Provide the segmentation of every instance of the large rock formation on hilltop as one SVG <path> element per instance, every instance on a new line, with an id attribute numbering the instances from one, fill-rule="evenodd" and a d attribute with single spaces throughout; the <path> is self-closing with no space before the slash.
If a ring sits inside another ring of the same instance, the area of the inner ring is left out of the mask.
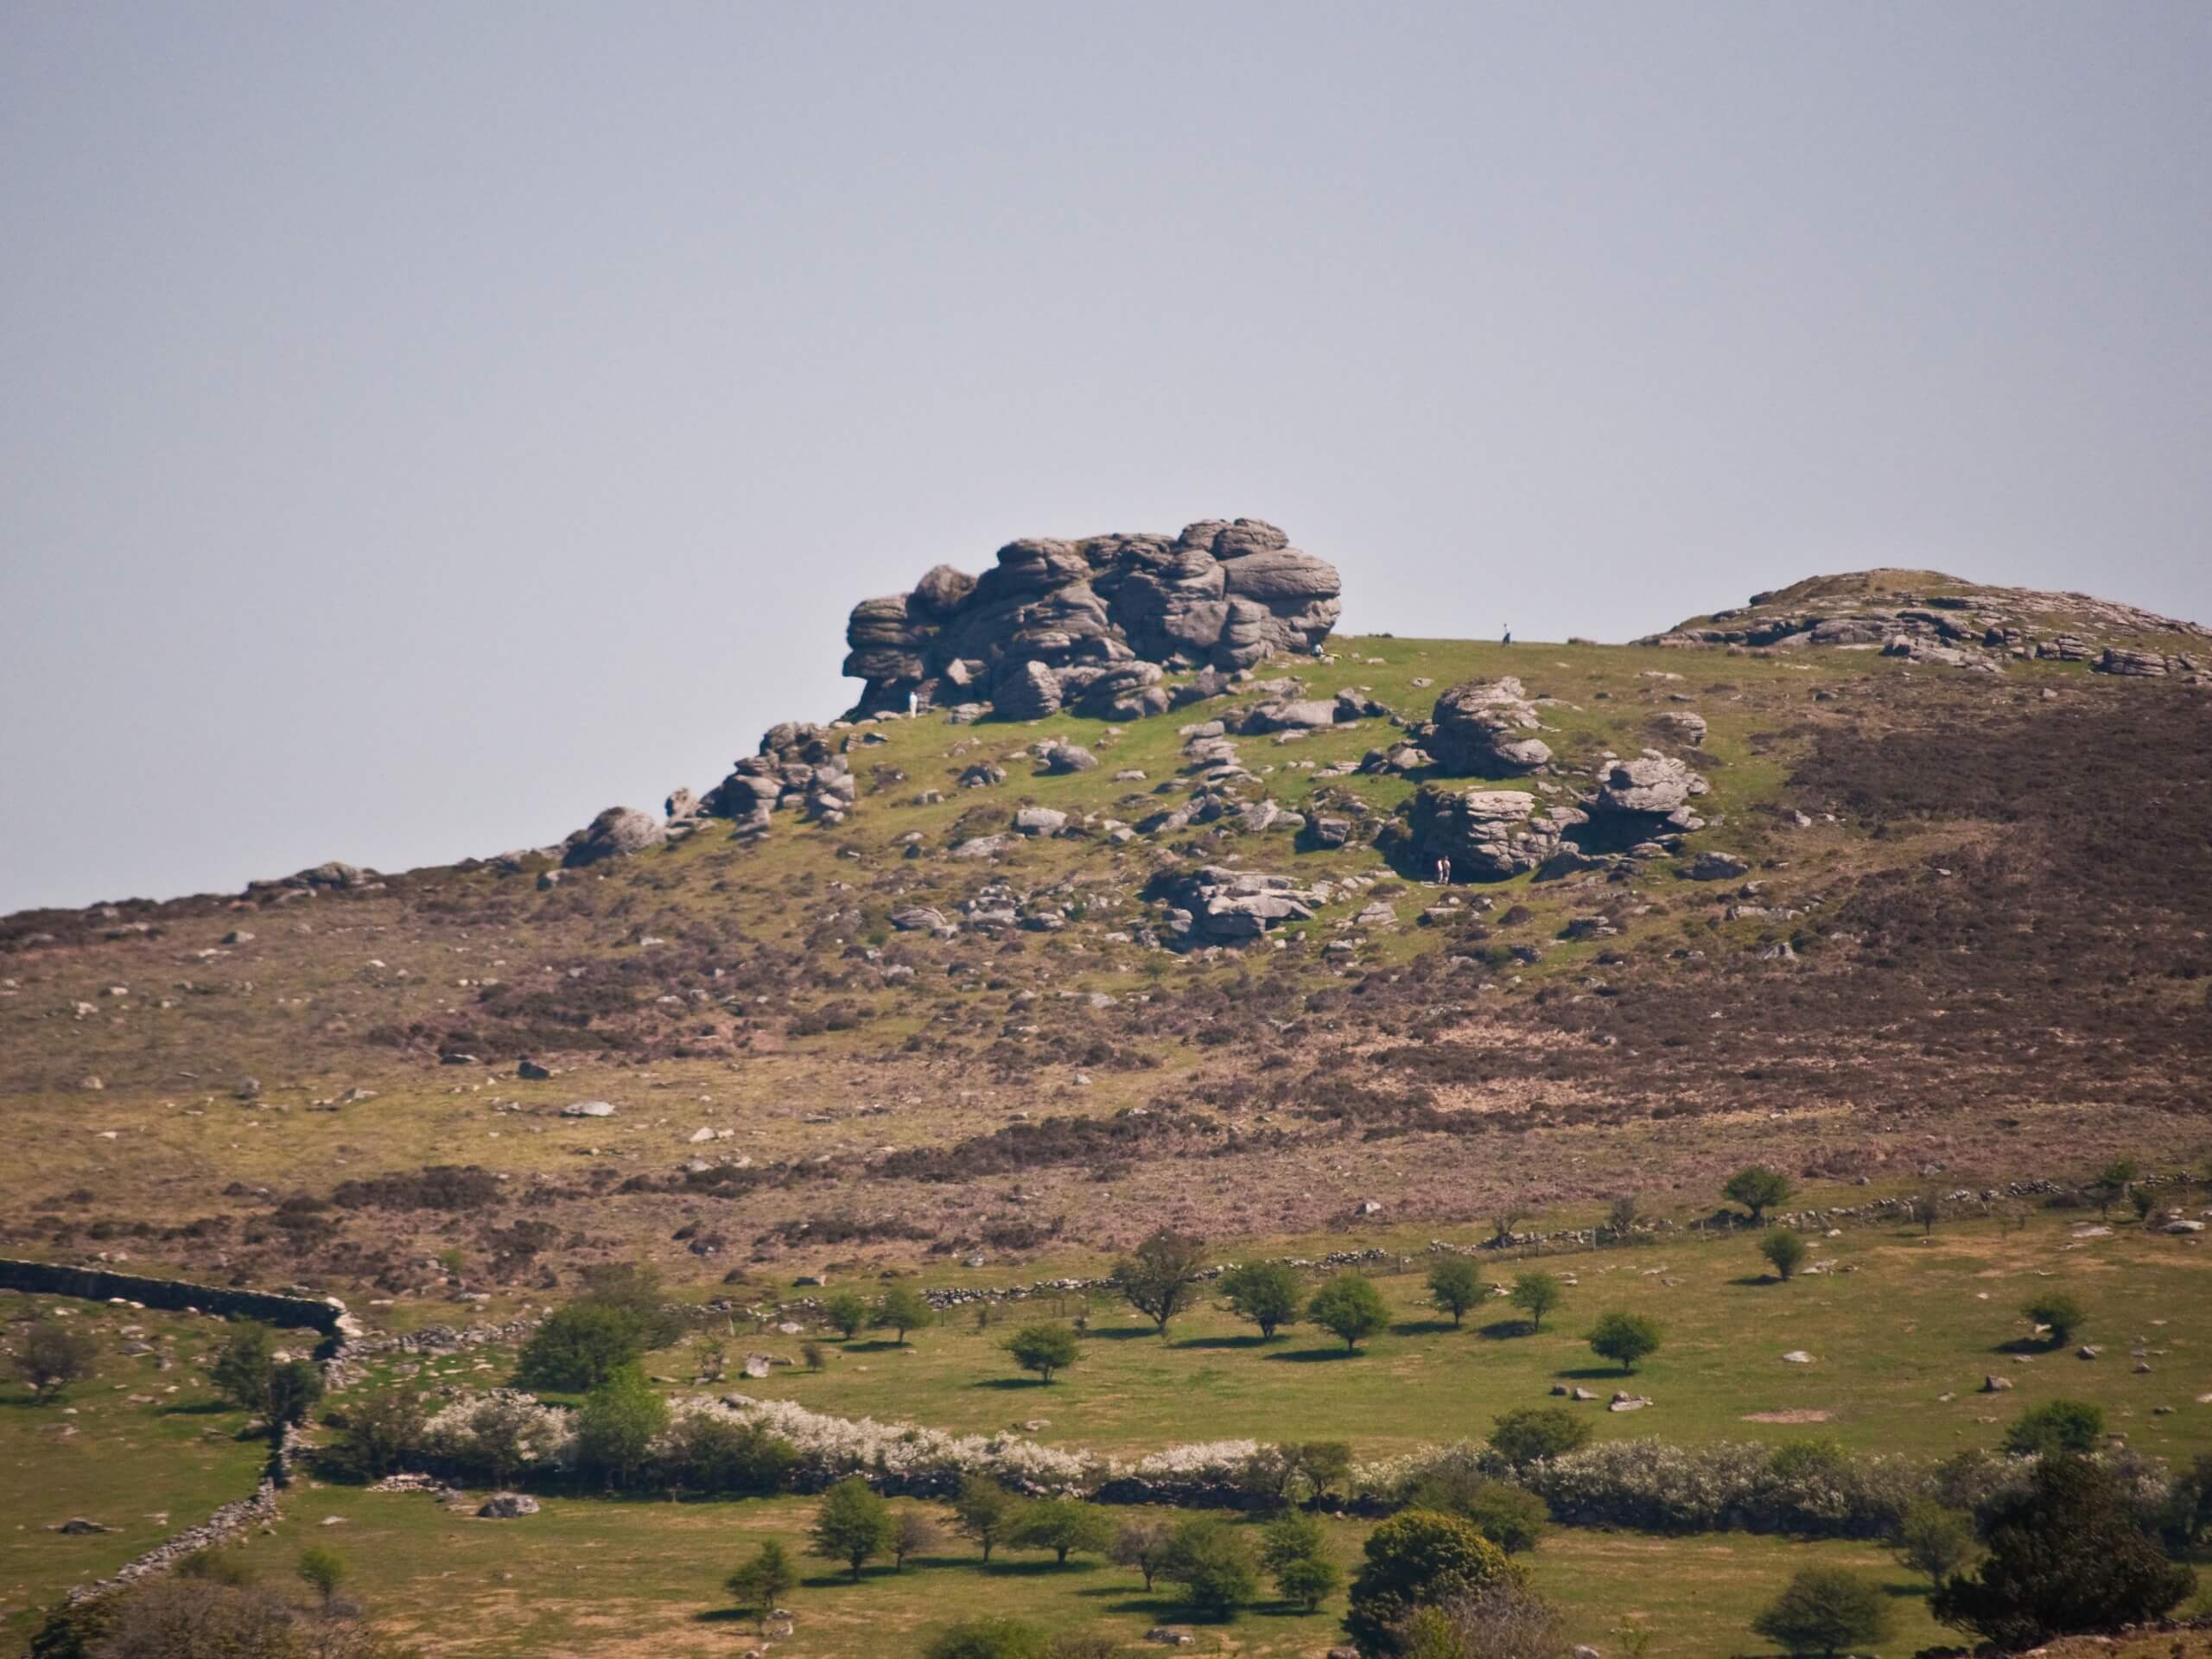
<path id="1" fill-rule="evenodd" d="M 1752 596 L 1746 605 L 1692 619 L 1637 643 L 1675 647 L 1713 646 L 1757 650 L 1840 649 L 1873 652 L 1929 664 L 1995 672 L 2011 660 L 2087 661 L 2100 672 L 2197 677 L 2205 665 L 2194 643 L 2212 636 L 2198 624 L 2082 594 L 1985 586 L 1933 571 L 1879 569 L 1820 577 Z"/>
<path id="2" fill-rule="evenodd" d="M 975 578 L 944 564 L 929 571 L 911 593 L 862 601 L 850 614 L 844 673 L 866 682 L 856 712 L 906 709 L 910 695 L 937 705 L 988 699 L 1003 718 L 1035 719 L 1068 705 L 1105 718 L 1134 718 L 1169 706 L 1160 680 L 1169 667 L 1245 668 L 1276 652 L 1306 653 L 1327 637 L 1340 612 L 1340 581 L 1333 565 L 1290 546 L 1285 532 L 1260 520 L 1200 521 L 1176 534 L 1112 534 L 1078 540 L 1021 539 L 1000 549 L 995 567 Z"/>

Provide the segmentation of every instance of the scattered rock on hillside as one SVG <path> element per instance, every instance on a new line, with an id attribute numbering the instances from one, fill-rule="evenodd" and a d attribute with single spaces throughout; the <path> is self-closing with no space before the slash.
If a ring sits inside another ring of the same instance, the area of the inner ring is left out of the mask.
<path id="1" fill-rule="evenodd" d="M 541 1507 L 535 1499 L 526 1495 L 509 1492 L 493 1494 L 475 1512 L 480 1518 L 514 1518 L 538 1513 Z"/>
<path id="2" fill-rule="evenodd" d="M 1634 760 L 1612 760 L 1599 772 L 1596 789 L 1581 802 L 1592 817 L 1643 822 L 1646 827 L 1665 826 L 1685 831 L 1702 827 L 1702 821 L 1688 810 L 1688 801 L 1707 792 L 1707 780 L 1682 761 L 1648 748 Z"/>
<path id="3" fill-rule="evenodd" d="M 1685 873 L 1688 879 L 1700 881 L 1732 880 L 1747 874 L 1751 867 L 1746 861 L 1732 855 L 1717 850 L 1708 850 L 1700 854 Z"/>
<path id="4" fill-rule="evenodd" d="M 2094 664 L 2096 671 L 2120 676 L 2163 677 L 2170 672 L 2170 660 L 2164 653 L 2108 646 Z"/>
<path id="5" fill-rule="evenodd" d="M 1190 944 L 1237 944 L 1261 938 L 1268 929 L 1289 922 L 1311 920 L 1324 897 L 1315 890 L 1300 887 L 1291 877 L 1211 866 L 1173 880 L 1168 889 L 1170 934 Z"/>
<path id="6" fill-rule="evenodd" d="M 567 1117 L 588 1118 L 601 1118 L 611 1117 L 616 1114 L 616 1109 L 611 1103 L 597 1100 L 574 1103 L 563 1108 L 561 1115 Z"/>

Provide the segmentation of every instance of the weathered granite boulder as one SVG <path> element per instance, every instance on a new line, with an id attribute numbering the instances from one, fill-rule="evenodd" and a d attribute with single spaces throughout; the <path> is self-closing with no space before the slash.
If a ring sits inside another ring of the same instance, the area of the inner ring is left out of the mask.
<path id="1" fill-rule="evenodd" d="M 1497 880 L 1540 868 L 1560 851 L 1565 833 L 1586 822 L 1586 814 L 1572 807 L 1548 805 L 1534 794 L 1516 790 L 1465 790 L 1439 782 L 1425 784 L 1401 810 L 1401 816 L 1384 824 L 1376 843 L 1395 865 L 1408 875 L 1428 876 L 1439 859 L 1450 859 L 1453 880 Z"/>
<path id="2" fill-rule="evenodd" d="M 1541 740 L 1526 734 L 1540 727 L 1537 712 L 1519 680 L 1510 677 L 1493 682 L 1469 682 L 1450 688 L 1437 699 L 1423 747 L 1442 769 L 1456 776 L 1501 777 L 1529 772 L 1549 762 L 1553 753 Z"/>
<path id="3" fill-rule="evenodd" d="M 859 711 L 905 709 L 910 696 L 935 703 L 947 690 L 986 685 L 1001 717 L 1034 719 L 1068 702 L 1104 718 L 1135 718 L 1167 705 L 1159 671 L 1168 667 L 1242 668 L 1278 652 L 1306 653 L 1327 636 L 1340 610 L 1340 582 L 1332 565 L 1290 546 L 1282 531 L 1255 519 L 1194 523 L 1179 534 L 1107 535 L 1073 541 L 1025 538 L 1000 549 L 995 567 L 973 580 L 944 565 L 931 571 L 912 593 L 861 601 L 849 618 L 846 674 L 865 681 Z"/>
<path id="4" fill-rule="evenodd" d="M 582 868 L 606 859 L 626 855 L 660 843 L 666 839 L 666 826 L 659 817 L 638 809 L 617 806 L 604 810 L 588 826 L 566 838 L 563 862 L 566 868 Z"/>

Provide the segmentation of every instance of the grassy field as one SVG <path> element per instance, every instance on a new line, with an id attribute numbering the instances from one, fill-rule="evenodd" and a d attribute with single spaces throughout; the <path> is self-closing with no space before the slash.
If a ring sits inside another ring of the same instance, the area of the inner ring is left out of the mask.
<path id="1" fill-rule="evenodd" d="M 765 1538 L 802 1552 L 812 1502 L 796 1498 L 712 1503 L 548 1500 L 541 1515 L 509 1522 L 481 1521 L 425 1496 L 330 1488 L 296 1493 L 277 1530 L 250 1540 L 242 1554 L 259 1575 L 282 1578 L 308 1545 L 336 1548 L 352 1566 L 351 1588 L 385 1624 L 429 1654 L 462 1659 L 512 1659 L 552 1652 L 702 1659 L 748 1645 L 753 1626 L 729 1610 L 720 1580 Z M 1693 1659 L 1758 1649 L 1747 1621 L 1798 1567 L 1821 1561 L 1876 1576 L 1895 1596 L 1897 1639 L 1883 1651 L 1905 1655 L 1940 1639 L 1912 1577 L 1875 1546 L 1732 1535 L 1668 1540 L 1629 1534 L 1554 1532 L 1529 1559 L 1536 1586 L 1565 1609 L 1574 1639 L 1612 1649 L 1611 1629 L 1637 1611 L 1661 1634 L 1654 1653 Z M 824 1562 L 804 1560 L 804 1584 L 788 1601 L 798 1631 L 775 1651 L 808 1659 L 914 1651 L 914 1633 L 957 1617 L 1012 1613 L 1052 1627 L 1100 1624 L 1134 1643 L 1154 1623 L 1182 1621 L 1171 1595 L 1148 1596 L 1134 1571 L 1080 1558 L 1061 1569 L 1046 1556 L 997 1554 L 987 1568 L 963 1540 L 947 1544 L 900 1573 L 874 1568 L 856 1586 Z M 1198 1651 L 1304 1659 L 1339 1641 L 1340 1599 L 1312 1616 L 1265 1605 L 1224 1625 L 1194 1624 Z M 1332 1521 L 1332 1549 L 1348 1567 L 1357 1561 L 1364 1523 Z"/>
<path id="2" fill-rule="evenodd" d="M 981 1432 L 1047 1419 L 1037 1438 L 1129 1453 L 1187 1439 L 1351 1437 L 1363 1457 L 1425 1442 L 1484 1436 L 1497 1413 L 1542 1401 L 1562 1381 L 1605 1394 L 1624 1383 L 1656 1402 L 1649 1411 L 1615 1414 L 1588 1406 L 1600 1435 L 1658 1435 L 1680 1441 L 1829 1434 L 1856 1448 L 1939 1456 L 1968 1446 L 1993 1446 L 2016 1411 L 2059 1395 L 2095 1401 L 2139 1448 L 2169 1457 L 2211 1448 L 2212 1306 L 2212 1256 L 2193 1243 L 2116 1224 L 2107 1237 L 2073 1238 L 2094 1213 L 2043 1212 L 2018 1231 L 1994 1222 L 1948 1223 L 1924 1239 L 1916 1230 L 1865 1227 L 1813 1244 L 1836 1271 L 1774 1283 L 1749 1235 L 1488 1266 L 1493 1281 L 1537 1264 L 1576 1281 L 1539 1335 L 1502 1299 L 1475 1310 L 1459 1331 L 1426 1306 L 1422 1256 L 1413 1272 L 1380 1281 L 1397 1322 L 1352 1357 L 1328 1333 L 1301 1324 L 1268 1343 L 1211 1302 L 1178 1319 L 1165 1343 L 1124 1307 L 1099 1296 L 1079 1363 L 1044 1386 L 1018 1372 L 997 1346 L 1016 1321 L 1052 1315 L 1050 1302 L 999 1310 L 988 1330 L 959 1315 L 898 1347 L 880 1333 L 844 1346 L 819 1374 L 792 1367 L 735 1387 L 830 1412 Z M 2106 1349 L 2091 1363 L 2032 1344 L 2020 1308 L 2060 1274 L 2092 1312 L 2082 1338 Z M 1582 1341 L 1594 1316 L 1614 1308 L 1651 1314 L 1663 1324 L 1666 1345 L 1628 1379 Z M 772 1336 L 730 1346 L 798 1357 L 793 1341 Z M 2016 1386 L 1999 1397 L 1976 1393 L 1987 1372 L 2006 1375 Z M 2129 1345 L 2140 1338 L 2151 1370 L 2136 1373 Z M 1811 1364 L 1784 1363 L 1785 1352 L 1811 1353 Z"/>
<path id="3" fill-rule="evenodd" d="M 61 1299 L 8 1296 L 0 1300 L 7 1316 L 57 1308 L 97 1334 L 102 1350 L 96 1377 L 73 1386 L 59 1403 L 35 1404 L 10 1372 L 0 1391 L 0 1634 L 1 1643 L 21 1637 L 28 1610 L 54 1599 L 73 1584 L 102 1576 L 223 1504 L 250 1494 L 260 1476 L 267 1449 L 262 1440 L 239 1440 L 243 1417 L 214 1401 L 194 1363 L 220 1344 L 227 1328 L 219 1321 Z M 49 1529 L 76 1516 L 113 1529 L 81 1536 Z M 154 1352 L 126 1356 L 121 1345 L 141 1341 Z"/>

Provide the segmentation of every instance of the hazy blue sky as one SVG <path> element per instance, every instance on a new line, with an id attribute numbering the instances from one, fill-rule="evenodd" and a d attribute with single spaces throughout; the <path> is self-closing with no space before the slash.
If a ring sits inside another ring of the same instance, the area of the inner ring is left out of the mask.
<path id="1" fill-rule="evenodd" d="M 554 840 L 602 806 L 712 783 L 772 720 L 836 712 L 844 613 L 944 559 L 976 569 L 1004 539 L 1262 515 L 1344 570 L 1349 626 L 1435 633 L 1626 637 L 1811 572 L 1892 563 L 2092 591 L 2212 619 L 2212 6 L 2192 4 L 1057 5 L 78 5 L 4 0 L 0 35 L 0 907 L 226 887 L 334 856 L 391 868 Z"/>

